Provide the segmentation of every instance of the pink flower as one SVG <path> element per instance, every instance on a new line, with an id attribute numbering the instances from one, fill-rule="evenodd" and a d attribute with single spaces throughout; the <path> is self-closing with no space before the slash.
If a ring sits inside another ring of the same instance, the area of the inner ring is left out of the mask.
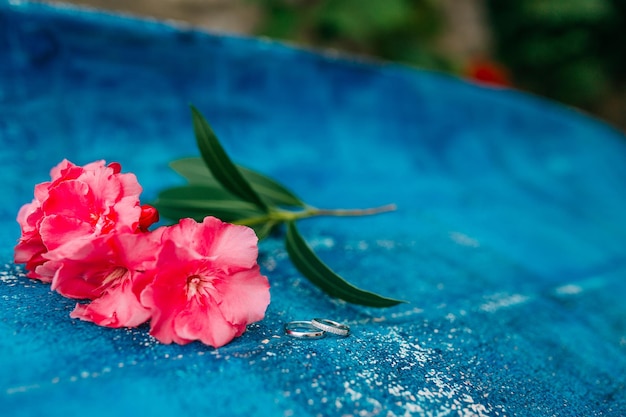
<path id="1" fill-rule="evenodd" d="M 135 287 L 139 276 L 154 268 L 163 227 L 154 232 L 137 234 L 125 233 L 104 235 L 75 247 L 73 253 L 52 261 L 59 264 L 53 277 L 51 287 L 66 297 L 94 300 L 87 304 L 78 304 L 70 316 L 108 327 L 134 327 L 147 321 L 150 317 L 150 311 L 140 304 L 137 294 L 143 289 Z"/>
<path id="2" fill-rule="evenodd" d="M 15 249 L 15 263 L 25 263 L 29 276 L 47 282 L 51 281 L 58 263 L 49 260 L 71 254 L 79 243 L 85 243 L 97 237 L 111 233 L 133 233 L 146 230 L 150 223 L 159 219 L 151 211 L 151 207 L 139 207 L 139 195 L 142 190 L 134 174 L 122 174 L 120 165 L 116 163 L 105 165 L 105 161 L 97 161 L 81 167 L 64 160 L 50 171 L 51 181 L 39 184 L 35 187 L 34 200 L 20 209 L 17 219 L 23 232 Z"/>
<path id="3" fill-rule="evenodd" d="M 145 287 L 140 296 L 141 303 L 151 310 L 151 334 L 163 343 L 174 343 L 184 344 L 197 340 L 215 347 L 223 346 L 234 338 L 243 334 L 248 324 L 262 319 L 270 300 L 268 280 L 260 272 L 256 261 L 258 253 L 257 238 L 252 229 L 225 223 L 213 217 L 208 217 L 200 224 L 191 219 L 182 219 L 179 224 L 170 227 L 163 232 L 162 245 L 155 268 L 139 279 Z"/>
<path id="4" fill-rule="evenodd" d="M 17 217 L 22 233 L 15 250 L 15 262 L 26 264 L 29 277 L 51 283 L 51 288 L 66 297 L 89 300 L 76 306 L 69 316 L 107 327 L 135 327 L 151 319 L 151 334 L 164 343 L 188 343 L 196 339 L 218 348 L 244 332 L 248 324 L 262 319 L 270 300 L 268 280 L 261 273 L 257 261 L 257 237 L 251 228 L 224 223 L 214 217 L 207 217 L 201 224 L 186 218 L 175 226 L 163 227 L 151 232 L 147 230 L 159 217 L 156 209 L 147 205 L 140 206 L 139 195 L 142 190 L 133 174 L 122 174 L 118 163 L 106 165 L 102 160 L 80 167 L 65 160 L 51 170 L 51 181 L 35 185 L 34 200 L 20 209 Z"/>

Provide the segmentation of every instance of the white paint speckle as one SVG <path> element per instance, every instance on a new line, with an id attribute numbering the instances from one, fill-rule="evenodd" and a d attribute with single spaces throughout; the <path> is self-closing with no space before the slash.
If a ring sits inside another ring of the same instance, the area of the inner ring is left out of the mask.
<path id="1" fill-rule="evenodd" d="M 460 232 L 449 232 L 449 236 L 451 240 L 460 245 L 468 247 L 476 248 L 480 247 L 480 243 L 475 239 L 467 235 Z"/>
<path id="2" fill-rule="evenodd" d="M 522 304 L 528 301 L 529 297 L 521 294 L 497 294 L 492 297 L 492 299 L 485 303 L 480 306 L 481 310 L 492 313 L 497 311 L 503 308 L 506 308 L 521 304 Z"/>
<path id="3" fill-rule="evenodd" d="M 575 295 L 580 293 L 584 290 L 580 286 L 573 284 L 568 284 L 556 288 L 554 292 L 558 295 Z"/>

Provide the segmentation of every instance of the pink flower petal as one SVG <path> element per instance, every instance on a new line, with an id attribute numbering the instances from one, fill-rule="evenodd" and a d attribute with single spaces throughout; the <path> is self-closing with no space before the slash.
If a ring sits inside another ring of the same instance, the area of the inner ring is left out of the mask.
<path id="1" fill-rule="evenodd" d="M 141 305 L 132 290 L 132 281 L 129 275 L 118 284 L 109 288 L 103 295 L 88 304 L 77 304 L 73 312 L 71 312 L 70 317 L 93 322 L 98 325 L 115 328 L 124 327 L 135 327 L 147 321 L 150 317 L 150 311 Z"/>
<path id="2" fill-rule="evenodd" d="M 60 183 L 64 181 L 76 179 L 84 172 L 84 168 L 75 165 L 65 159 L 50 171 L 51 178 L 51 182 L 44 182 L 36 185 L 34 193 L 37 201 L 42 202 L 46 200 L 48 196 L 49 190 L 53 188 Z"/>
<path id="3" fill-rule="evenodd" d="M 45 216 L 50 215 L 57 215 L 70 217 L 79 219 L 89 223 L 93 223 L 93 217 L 102 215 L 101 210 L 94 212 L 94 209 L 102 209 L 94 205 L 94 199 L 93 194 L 88 185 L 84 182 L 76 180 L 72 180 L 61 183 L 49 191 L 49 196 L 42 204 L 42 208 Z"/>
<path id="4" fill-rule="evenodd" d="M 183 344 L 191 341 L 179 338 L 173 330 L 173 321 L 175 317 L 186 304 L 187 300 L 185 289 L 187 276 L 192 275 L 196 267 L 193 262 L 182 261 L 192 259 L 194 255 L 184 248 L 178 247 L 173 242 L 168 240 L 163 245 L 159 253 L 156 267 L 146 273 L 145 277 L 150 279 L 150 284 L 145 287 L 140 294 L 140 302 L 151 311 L 151 329 L 150 333 L 162 342 L 168 344 L 173 342 Z"/>
<path id="5" fill-rule="evenodd" d="M 142 192 L 142 188 L 139 183 L 135 175 L 131 173 L 121 173 L 115 176 L 119 182 L 121 186 L 123 195 L 128 196 L 138 197 Z"/>
<path id="6" fill-rule="evenodd" d="M 252 268 L 256 263 L 258 255 L 258 239 L 254 231 L 249 227 L 233 225 L 224 223 L 214 218 L 205 218 L 203 223 L 206 229 L 211 226 L 217 229 L 214 239 L 210 244 L 207 255 L 213 256 L 217 258 L 216 262 L 220 265 L 229 270 L 236 268 Z M 216 225 L 216 220 L 220 223 Z"/>
<path id="7" fill-rule="evenodd" d="M 226 223 L 214 217 L 208 216 L 200 224 L 191 219 L 185 218 L 165 232 L 164 239 L 172 239 L 179 245 L 195 250 L 200 256 L 219 258 L 222 265 L 226 268 L 232 269 L 249 268 L 256 264 L 258 253 L 258 239 L 253 230 L 245 226 L 239 226 Z"/>
<path id="8" fill-rule="evenodd" d="M 33 264 L 26 267 L 32 270 L 32 266 L 40 264 L 45 260 L 42 256 L 46 249 L 41 240 L 41 237 L 37 235 L 32 235 L 30 236 L 25 236 L 20 239 L 14 249 L 14 259 L 16 263 L 20 263 Z"/>
<path id="9" fill-rule="evenodd" d="M 99 160 L 87 164 L 82 167 L 83 172 L 88 171 L 100 171 L 106 168 L 106 164 L 104 160 Z"/>
<path id="10" fill-rule="evenodd" d="M 223 346 L 229 342 L 234 338 L 241 335 L 245 330 L 245 324 L 242 326 L 235 326 L 224 318 L 216 304 L 208 300 L 207 304 L 203 304 L 191 303 L 174 318 L 173 325 L 174 331 L 177 336 L 184 340 L 199 340 L 203 343 L 217 348 Z"/>
<path id="11" fill-rule="evenodd" d="M 42 276 L 49 276 L 51 271 L 54 271 L 54 275 L 51 280 L 51 289 L 56 291 L 66 297 L 76 299 L 95 299 L 102 295 L 102 289 L 95 280 L 84 279 L 85 265 L 70 263 L 65 263 L 57 261 L 49 261 L 36 269 L 36 272 Z"/>
<path id="12" fill-rule="evenodd" d="M 58 258 L 71 254 L 77 247 L 83 245 L 85 241 L 93 238 L 93 229 L 92 225 L 79 218 L 68 217 L 60 215 L 50 215 L 43 219 L 40 226 L 41 240 L 49 252 L 63 247 L 63 250 L 59 250 Z"/>
<path id="13" fill-rule="evenodd" d="M 236 273 L 228 277 L 228 279 L 221 280 L 216 284 L 216 288 L 222 298 L 219 307 L 226 320 L 233 324 L 246 324 L 255 322 L 263 319 L 266 309 L 270 302 L 269 283 L 266 277 L 260 274 L 258 265 L 254 268 Z"/>
<path id="14" fill-rule="evenodd" d="M 110 212 L 101 219 L 101 225 L 100 229 L 101 233 L 108 233 L 113 230 L 126 233 L 129 232 L 141 232 L 140 224 L 141 208 L 138 200 L 134 197 L 124 197 L 114 204 L 110 206 Z"/>
<path id="15" fill-rule="evenodd" d="M 122 185 L 117 177 L 113 175 L 113 169 L 109 168 L 103 168 L 105 169 L 90 171 L 86 171 L 76 180 L 87 185 L 90 190 L 93 190 L 94 202 L 96 205 L 102 207 L 120 200 L 124 196 Z"/>
<path id="16" fill-rule="evenodd" d="M 17 216 L 17 221 L 20 225 L 23 233 L 31 233 L 36 231 L 39 222 L 43 215 L 40 204 L 37 200 L 33 200 L 33 202 L 23 205 L 20 209 Z"/>

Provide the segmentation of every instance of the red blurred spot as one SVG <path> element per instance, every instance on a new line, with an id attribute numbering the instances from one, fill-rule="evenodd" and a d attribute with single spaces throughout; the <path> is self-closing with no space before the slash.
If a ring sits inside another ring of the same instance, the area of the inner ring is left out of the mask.
<path id="1" fill-rule="evenodd" d="M 469 64 L 465 72 L 465 76 L 471 80 L 483 84 L 495 86 L 511 86 L 512 84 L 507 69 L 498 63 L 488 60 L 476 60 Z"/>

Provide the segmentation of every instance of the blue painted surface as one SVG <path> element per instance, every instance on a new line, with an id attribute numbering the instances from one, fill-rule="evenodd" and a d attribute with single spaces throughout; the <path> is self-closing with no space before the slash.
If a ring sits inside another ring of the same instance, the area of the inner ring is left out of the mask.
<path id="1" fill-rule="evenodd" d="M 258 40 L 210 35 L 183 28 L 72 9 L 0 0 L 0 159 L 3 200 L 0 209 L 0 414 L 12 416 L 125 415 L 298 416 L 439 416 L 626 416 L 626 139 L 619 132 L 574 111 L 512 91 L 484 89 L 446 76 L 387 65 L 373 65 L 326 57 Z M 14 220 L 20 205 L 31 200 L 33 184 L 47 179 L 49 169 L 65 157 L 80 165 L 96 159 L 121 162 L 124 170 L 135 172 L 144 187 L 144 201 L 150 201 L 161 188 L 182 182 L 166 166 L 171 159 L 196 154 L 187 103 L 194 103 L 208 118 L 235 160 L 278 178 L 313 205 L 328 207 L 366 207 L 395 202 L 400 207 L 395 213 L 361 219 L 317 219 L 301 222 L 301 231 L 322 257 L 355 284 L 410 303 L 381 311 L 332 301 L 300 276 L 289 261 L 279 238 L 262 242 L 260 262 L 272 285 L 272 301 L 265 320 L 251 326 L 246 334 L 218 351 L 196 343 L 185 346 L 162 346 L 147 335 L 147 328 L 111 330 L 68 318 L 74 303 L 50 292 L 48 287 L 23 277 L 23 269 L 12 265 L 12 247 L 20 232 Z M 321 316 L 351 324 L 351 337 L 303 342 L 282 335 L 284 322 Z"/>

